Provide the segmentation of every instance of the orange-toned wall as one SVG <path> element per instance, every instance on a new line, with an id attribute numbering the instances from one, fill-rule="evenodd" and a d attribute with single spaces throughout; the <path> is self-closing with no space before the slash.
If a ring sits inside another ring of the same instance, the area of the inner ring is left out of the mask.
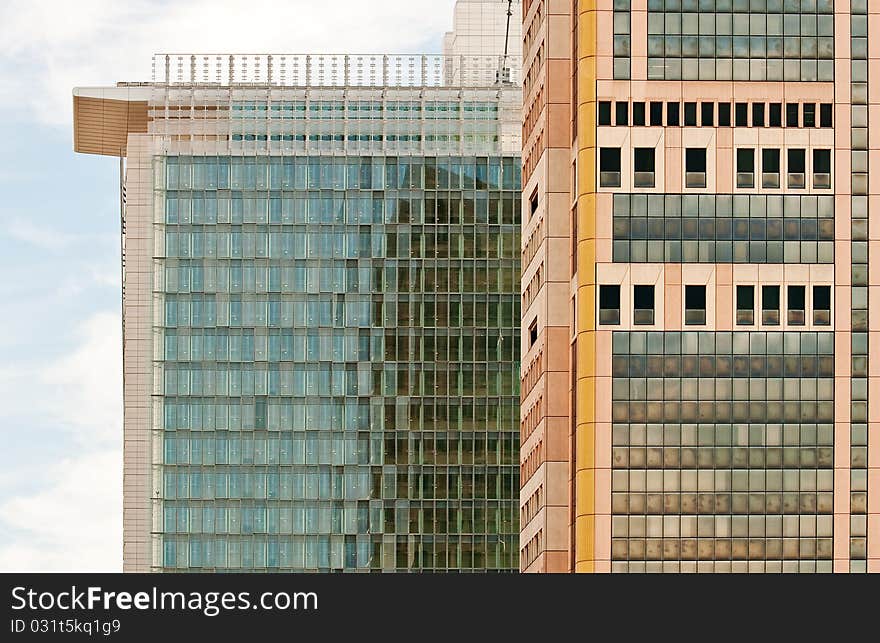
<path id="1" fill-rule="evenodd" d="M 570 230 L 571 81 L 571 0 L 534 0 L 523 3 L 524 85 L 523 127 L 522 331 L 521 416 L 521 510 L 520 568 L 527 572 L 570 572 L 571 551 L 570 506 L 569 336 Z M 536 337 L 531 336 L 534 323 Z"/>

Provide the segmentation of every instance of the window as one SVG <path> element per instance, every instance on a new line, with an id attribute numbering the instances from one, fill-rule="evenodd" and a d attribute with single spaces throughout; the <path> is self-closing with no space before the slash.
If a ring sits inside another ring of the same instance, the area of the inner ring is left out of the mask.
<path id="1" fill-rule="evenodd" d="M 685 285 L 685 325 L 706 325 L 706 286 L 702 285 Z"/>
<path id="2" fill-rule="evenodd" d="M 766 285 L 762 287 L 762 323 L 765 325 L 779 325 L 780 321 L 780 287 L 776 285 L 772 286 Z"/>
<path id="3" fill-rule="evenodd" d="M 786 127 L 799 127 L 799 103 L 786 103 Z"/>
<path id="4" fill-rule="evenodd" d="M 701 126 L 708 127 L 714 126 L 714 102 L 701 102 Z"/>
<path id="5" fill-rule="evenodd" d="M 532 322 L 529 327 L 529 349 L 537 342 L 538 337 L 538 333 L 537 316 Z"/>
<path id="6" fill-rule="evenodd" d="M 599 290 L 599 323 L 602 325 L 618 325 L 620 322 L 620 285 L 600 285 Z"/>
<path id="7" fill-rule="evenodd" d="M 685 185 L 689 188 L 706 188 L 706 149 L 702 148 L 686 148 L 685 153 Z"/>
<path id="8" fill-rule="evenodd" d="M 736 170 L 736 184 L 737 188 L 754 188 L 754 171 L 755 173 L 754 162 L 755 150 L 751 148 L 738 148 L 736 157 L 737 161 Z"/>
<path id="9" fill-rule="evenodd" d="M 805 103 L 803 106 L 803 127 L 812 128 L 816 126 L 816 103 Z"/>
<path id="10" fill-rule="evenodd" d="M 621 101 L 617 101 L 615 105 L 616 117 L 616 126 L 624 126 L 628 125 L 628 103 Z"/>
<path id="11" fill-rule="evenodd" d="M 788 150 L 788 188 L 793 189 L 801 189 L 805 188 L 805 150 L 794 148 Z"/>
<path id="12" fill-rule="evenodd" d="M 735 127 L 744 127 L 748 126 L 748 103 L 735 103 Z"/>
<path id="13" fill-rule="evenodd" d="M 538 191 L 537 186 L 529 199 L 530 207 L 530 215 L 534 215 L 536 213 L 538 206 Z"/>
<path id="14" fill-rule="evenodd" d="M 633 186 L 639 188 L 651 188 L 655 186 L 655 152 L 654 148 L 634 148 L 634 169 Z"/>
<path id="15" fill-rule="evenodd" d="M 718 108 L 718 125 L 721 127 L 729 127 L 731 124 L 731 108 L 730 103 L 719 103 Z"/>
<path id="16" fill-rule="evenodd" d="M 769 108 L 769 127 L 782 127 L 782 103 L 770 103 Z"/>
<path id="17" fill-rule="evenodd" d="M 620 175 L 621 173 L 621 152 L 620 148 L 606 148 L 604 147 L 600 149 L 600 187 L 620 187 L 621 183 Z"/>
<path id="18" fill-rule="evenodd" d="M 816 189 L 831 189 L 831 149 L 813 149 L 813 187 Z"/>
<path id="19" fill-rule="evenodd" d="M 680 124 L 679 115 L 680 107 L 679 109 L 679 103 L 668 102 L 667 105 L 667 126 L 677 126 Z"/>
<path id="20" fill-rule="evenodd" d="M 833 126 L 833 105 L 830 103 L 822 103 L 820 106 L 820 127 L 829 128 Z"/>
<path id="21" fill-rule="evenodd" d="M 736 325 L 754 325 L 754 286 L 750 285 L 738 285 L 736 288 Z"/>
<path id="22" fill-rule="evenodd" d="M 697 126 L 697 106 L 696 102 L 684 102 L 684 126 Z"/>
<path id="23" fill-rule="evenodd" d="M 762 187 L 766 189 L 776 189 L 780 187 L 780 149 L 767 148 L 762 150 Z"/>
<path id="24" fill-rule="evenodd" d="M 765 127 L 765 103 L 753 103 L 752 108 L 752 127 Z"/>
<path id="25" fill-rule="evenodd" d="M 634 126 L 645 126 L 645 102 L 633 102 L 633 109 L 632 120 Z"/>
<path id="26" fill-rule="evenodd" d="M 634 316 L 633 321 L 635 325 L 654 325 L 654 285 L 636 285 L 634 288 Z"/>
<path id="27" fill-rule="evenodd" d="M 801 326 L 805 325 L 805 286 L 799 285 L 791 285 L 787 287 L 788 309 L 787 321 L 789 325 L 794 325 Z"/>
<path id="28" fill-rule="evenodd" d="M 598 106 L 598 126 L 611 126 L 611 101 L 599 101 Z"/>
<path id="29" fill-rule="evenodd" d="M 650 126 L 663 126 L 663 102 L 656 102 L 652 101 L 650 104 Z"/>
<path id="30" fill-rule="evenodd" d="M 831 287 L 826 285 L 821 286 L 813 286 L 813 325 L 829 326 L 831 323 Z"/>

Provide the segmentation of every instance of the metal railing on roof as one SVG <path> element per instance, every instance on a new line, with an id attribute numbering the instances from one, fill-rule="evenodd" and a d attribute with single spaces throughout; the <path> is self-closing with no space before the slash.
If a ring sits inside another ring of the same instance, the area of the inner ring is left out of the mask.
<path id="1" fill-rule="evenodd" d="M 487 87 L 499 85 L 519 85 L 519 69 L 511 66 L 510 57 L 477 55 L 446 56 L 442 55 L 332 54 L 157 54 L 153 56 L 152 83 L 170 85 L 185 85 L 307 87 Z"/>

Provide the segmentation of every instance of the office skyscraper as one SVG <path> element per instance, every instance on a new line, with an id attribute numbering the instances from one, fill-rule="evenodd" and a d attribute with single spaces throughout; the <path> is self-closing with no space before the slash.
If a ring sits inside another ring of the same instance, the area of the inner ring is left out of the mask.
<path id="1" fill-rule="evenodd" d="M 511 83 L 501 81 L 502 52 L 472 54 L 465 46 L 452 56 L 156 55 L 152 82 L 74 90 L 75 150 L 120 157 L 124 256 L 124 568 L 129 571 L 295 571 L 516 570 L 517 557 L 519 313 L 520 147 L 518 64 L 513 65 Z M 512 38 L 519 40 L 519 20 L 513 19 Z"/>
<path id="2" fill-rule="evenodd" d="M 859 572 L 880 570 L 880 416 L 879 359 L 869 360 L 880 326 L 876 268 L 878 185 L 869 175 L 880 150 L 871 134 L 879 125 L 875 2 L 816 0 L 528 0 L 523 3 L 523 151 L 522 456 L 521 569 L 528 571 L 641 572 Z"/>

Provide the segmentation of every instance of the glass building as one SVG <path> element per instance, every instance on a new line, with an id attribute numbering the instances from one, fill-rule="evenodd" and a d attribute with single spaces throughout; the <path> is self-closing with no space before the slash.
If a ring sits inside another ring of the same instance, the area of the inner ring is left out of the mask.
<path id="1" fill-rule="evenodd" d="M 123 161 L 125 388 L 125 569 L 134 571 L 512 571 L 518 567 L 520 226 L 519 91 L 497 81 L 498 57 L 386 56 L 156 56 L 154 82 L 75 91 L 75 144 L 78 151 L 118 155 Z"/>

